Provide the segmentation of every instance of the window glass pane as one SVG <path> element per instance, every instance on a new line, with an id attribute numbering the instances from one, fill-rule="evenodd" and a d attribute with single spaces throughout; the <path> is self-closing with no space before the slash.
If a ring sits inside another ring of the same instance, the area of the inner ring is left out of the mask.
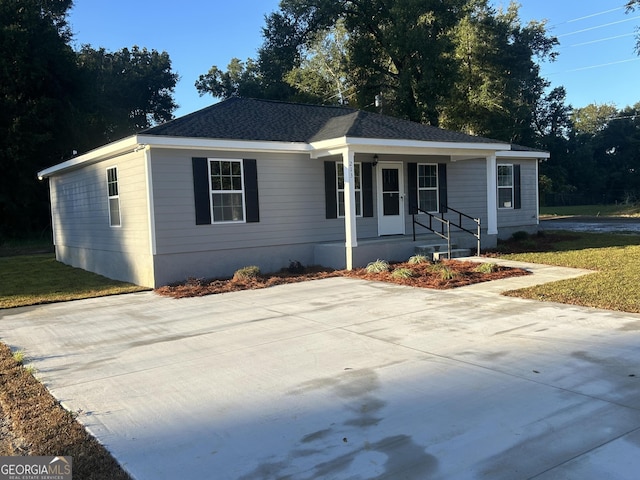
<path id="1" fill-rule="evenodd" d="M 222 181 L 220 176 L 212 176 L 211 181 L 211 186 L 212 190 L 221 190 L 222 188 Z"/>
<path id="2" fill-rule="evenodd" d="M 512 175 L 512 165 L 502 165 L 498 167 L 498 186 L 507 186 L 509 187 L 513 185 L 512 180 L 513 176 Z"/>
<path id="3" fill-rule="evenodd" d="M 356 216 L 360 216 L 362 215 L 361 206 L 361 193 L 360 191 L 356 191 L 355 193 L 356 209 Z"/>
<path id="4" fill-rule="evenodd" d="M 338 189 L 343 190 L 344 188 L 344 172 L 343 167 L 341 163 L 338 163 L 336 167 Z"/>
<path id="5" fill-rule="evenodd" d="M 120 217 L 119 198 L 110 198 L 109 200 L 109 204 L 110 226 L 120 226 Z"/>
<path id="6" fill-rule="evenodd" d="M 240 163 L 238 162 L 233 162 L 231 163 L 232 167 L 231 171 L 232 175 L 236 176 L 240 176 L 241 174 L 240 167 Z"/>
<path id="7" fill-rule="evenodd" d="M 220 162 L 221 164 L 221 174 L 227 176 L 231 174 L 231 167 L 230 162 L 224 161 L 225 162 Z"/>
<path id="8" fill-rule="evenodd" d="M 216 161 L 212 161 L 211 164 L 211 172 L 212 176 L 216 175 L 214 176 L 220 175 L 221 171 L 220 170 L 220 162 Z"/>
<path id="9" fill-rule="evenodd" d="M 419 165 L 418 180 L 419 178 L 419 188 L 437 188 L 437 165 Z"/>
<path id="10" fill-rule="evenodd" d="M 398 169 L 382 169 L 382 174 L 383 192 L 399 192 L 399 182 Z"/>
<path id="11" fill-rule="evenodd" d="M 399 194 L 395 193 L 383 193 L 383 215 L 399 215 L 400 211 L 399 202 Z"/>
<path id="12" fill-rule="evenodd" d="M 242 193 L 214 193 L 212 197 L 213 201 L 213 211 L 214 221 L 243 221 L 243 214 Z"/>
<path id="13" fill-rule="evenodd" d="M 345 216 L 345 210 L 344 195 L 344 191 L 340 191 L 339 193 L 338 191 L 338 216 L 343 217 Z"/>
<path id="14" fill-rule="evenodd" d="M 355 183 L 355 189 L 357 190 L 361 189 L 361 175 L 360 171 L 361 169 L 361 165 L 360 164 L 356 164 L 354 165 Z"/>
<path id="15" fill-rule="evenodd" d="M 419 209 L 429 212 L 438 212 L 437 197 L 437 190 L 419 190 Z"/>
<path id="16" fill-rule="evenodd" d="M 498 188 L 498 204 L 499 208 L 512 208 L 512 188 Z"/>

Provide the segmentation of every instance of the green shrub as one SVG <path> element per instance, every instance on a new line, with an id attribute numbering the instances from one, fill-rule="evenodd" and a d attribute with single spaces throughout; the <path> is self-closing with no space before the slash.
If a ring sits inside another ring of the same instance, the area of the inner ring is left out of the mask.
<path id="1" fill-rule="evenodd" d="M 288 272 L 294 274 L 299 274 L 304 273 L 305 269 L 304 265 L 299 261 L 295 260 L 294 261 L 290 261 L 289 265 L 287 269 Z"/>
<path id="2" fill-rule="evenodd" d="M 14 352 L 13 353 L 13 358 L 18 364 L 22 365 L 25 359 L 25 354 L 23 350 L 18 350 Z"/>
<path id="3" fill-rule="evenodd" d="M 385 272 L 389 271 L 389 264 L 387 261 L 378 259 L 374 262 L 370 262 L 366 267 L 366 272 L 369 273 L 378 273 Z"/>
<path id="4" fill-rule="evenodd" d="M 409 264 L 417 264 L 430 263 L 430 261 L 428 257 L 424 255 L 417 254 L 409 258 L 408 261 Z"/>
<path id="5" fill-rule="evenodd" d="M 459 274 L 458 272 L 445 265 L 441 265 L 440 270 L 439 268 L 441 279 L 444 280 L 451 280 L 456 278 L 460 275 Z"/>
<path id="6" fill-rule="evenodd" d="M 234 273 L 233 280 L 247 280 L 256 278 L 260 276 L 260 270 L 258 266 L 247 266 L 238 270 Z"/>
<path id="7" fill-rule="evenodd" d="M 486 274 L 492 273 L 496 271 L 498 266 L 494 263 L 481 263 L 473 270 L 476 272 Z"/>
<path id="8" fill-rule="evenodd" d="M 405 279 L 410 278 L 413 276 L 413 272 L 411 269 L 407 268 L 396 268 L 390 275 L 394 278 L 400 278 Z"/>

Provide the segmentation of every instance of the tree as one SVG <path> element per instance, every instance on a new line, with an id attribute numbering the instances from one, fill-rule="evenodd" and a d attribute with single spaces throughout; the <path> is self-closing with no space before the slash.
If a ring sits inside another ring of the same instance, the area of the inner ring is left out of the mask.
<path id="1" fill-rule="evenodd" d="M 282 0 L 279 10 L 268 16 L 263 30 L 264 42 L 258 53 L 255 73 L 247 78 L 233 75 L 230 67 L 225 73 L 215 67 L 196 84 L 200 92 L 223 97 L 239 94 L 247 80 L 258 86 L 262 97 L 325 103 L 344 97 L 354 106 L 434 125 L 441 125 L 515 141 L 531 141 L 531 113 L 546 84 L 540 77 L 536 59 L 552 58 L 556 39 L 547 37 L 543 23 L 535 22 L 521 27 L 516 4 L 512 4 L 506 12 L 496 13 L 485 0 L 372 0 L 367 2 L 348 0 Z"/>
<path id="2" fill-rule="evenodd" d="M 347 104 L 354 90 L 349 78 L 347 43 L 349 37 L 343 20 L 339 20 L 334 27 L 317 33 L 311 42 L 309 47 L 305 48 L 301 54 L 302 59 L 299 65 L 286 73 L 284 79 L 290 85 L 299 93 L 308 97 L 307 101 L 320 104 Z"/>
<path id="3" fill-rule="evenodd" d="M 77 54 L 77 61 L 81 74 L 82 91 L 79 106 L 83 119 L 82 136 L 75 150 L 84 151 L 134 133 L 149 127 L 154 124 L 170 120 L 177 106 L 173 98 L 173 92 L 179 76 L 172 72 L 169 55 L 165 52 L 149 51 L 145 48 L 133 47 L 130 51 L 127 47 L 112 53 L 102 48 L 96 50 L 86 45 Z"/>
<path id="4" fill-rule="evenodd" d="M 592 139 L 595 159 L 601 172 L 604 191 L 610 196 L 611 200 L 634 203 L 640 200 L 640 102 L 634 106 L 623 109 L 610 118 L 605 127 L 597 132 Z"/>
<path id="5" fill-rule="evenodd" d="M 558 43 L 556 38 L 547 36 L 544 22 L 532 22 L 523 26 L 520 21 L 517 4 L 511 3 L 506 11 L 496 11 L 483 0 L 469 2 L 467 11 L 454 30 L 453 39 L 455 46 L 454 54 L 458 64 L 457 72 L 451 79 L 453 91 L 443 110 L 443 125 L 450 128 L 513 142 L 532 145 L 535 141 L 532 126 L 534 112 L 548 82 L 540 77 L 538 61 L 556 58 L 553 49 Z"/>
<path id="6" fill-rule="evenodd" d="M 629 0 L 626 5 L 626 13 L 628 13 L 636 10 L 636 8 L 640 8 L 640 0 Z M 636 44 L 635 49 L 637 54 L 640 55 L 640 29 L 635 30 L 638 32 L 636 36 Z"/>
<path id="7" fill-rule="evenodd" d="M 607 125 L 610 119 L 617 114 L 617 107 L 613 103 L 591 104 L 573 111 L 572 119 L 576 132 L 580 134 L 594 135 L 603 130 Z"/>
<path id="8" fill-rule="evenodd" d="M 234 96 L 238 96 L 260 98 L 264 97 L 262 84 L 260 74 L 254 61 L 250 58 L 243 62 L 237 58 L 233 58 L 228 65 L 226 71 L 221 70 L 216 66 L 212 66 L 206 74 L 200 75 L 195 85 L 201 96 L 209 93 L 218 98 L 229 98 Z"/>
<path id="9" fill-rule="evenodd" d="M 134 47 L 113 53 L 84 47 L 80 52 L 74 52 L 70 45 L 72 34 L 66 23 L 66 16 L 73 0 L 0 0 L 0 163 L 2 170 L 0 177 L 0 239 L 46 231 L 50 218 L 47 185 L 36 178 L 36 172 L 71 157 L 75 150 L 83 151 L 147 127 L 154 123 L 170 119 L 176 106 L 172 97 L 177 78 L 172 72 L 168 54 Z"/>
<path id="10" fill-rule="evenodd" d="M 566 90 L 562 87 L 557 87 L 550 92 L 537 103 L 533 116 L 533 127 L 537 139 L 536 146 L 541 149 L 550 152 L 550 158 L 540 163 L 540 193 L 550 193 L 554 191 L 570 190 L 574 187 L 571 183 L 575 177 L 569 169 L 574 154 L 572 141 L 573 127 L 571 120 L 572 106 L 566 104 Z"/>
<path id="11" fill-rule="evenodd" d="M 71 153 L 67 140 L 72 136 L 72 121 L 74 117 L 73 99 L 77 90 L 75 56 L 68 43 L 71 35 L 64 18 L 71 5 L 71 0 L 46 1 L 40 0 L 0 0 L 0 163 L 2 170 L 0 177 L 0 238 L 40 229 L 49 222 L 46 184 L 38 184 L 35 174 L 38 170 L 61 160 Z"/>

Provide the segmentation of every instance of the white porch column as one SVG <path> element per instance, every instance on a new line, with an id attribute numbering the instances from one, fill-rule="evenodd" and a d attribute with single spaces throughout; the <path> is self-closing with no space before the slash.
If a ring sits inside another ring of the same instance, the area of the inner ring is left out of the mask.
<path id="1" fill-rule="evenodd" d="M 353 269 L 353 247 L 357 247 L 356 213 L 355 192 L 355 153 L 348 148 L 345 148 L 342 153 L 343 162 L 344 182 L 345 221 L 345 232 L 346 268 L 349 270 Z"/>
<path id="2" fill-rule="evenodd" d="M 492 235 L 498 235 L 497 218 L 497 162 L 495 154 L 490 156 L 486 157 L 487 185 L 487 213 L 488 217 L 487 226 L 487 234 Z"/>

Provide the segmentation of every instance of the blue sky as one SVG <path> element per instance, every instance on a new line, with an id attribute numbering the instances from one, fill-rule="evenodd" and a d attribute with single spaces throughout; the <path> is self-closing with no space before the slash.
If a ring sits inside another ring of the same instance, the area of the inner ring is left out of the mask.
<path id="1" fill-rule="evenodd" d="M 199 75 L 207 72 L 212 65 L 224 68 L 232 57 L 243 59 L 255 57 L 257 48 L 262 44 L 261 29 L 264 24 L 264 16 L 277 9 L 279 0 L 241 0 L 223 1 L 184 0 L 180 2 L 161 0 L 76 0 L 68 20 L 75 34 L 75 45 L 90 44 L 95 48 L 103 47 L 111 51 L 135 45 L 170 53 L 173 69 L 182 77 L 174 93 L 180 108 L 175 112 L 178 117 L 216 102 L 211 96 L 199 97 L 194 85 Z M 560 54 L 556 62 L 542 64 L 542 75 L 552 82 L 552 86 L 566 87 L 568 102 L 577 108 L 592 103 L 614 103 L 620 108 L 640 102 L 640 57 L 634 53 L 634 32 L 640 25 L 640 11 L 626 15 L 622 6 L 626 0 L 521 0 L 520 16 L 523 22 L 547 19 L 550 34 L 557 35 L 561 43 L 558 49 Z M 494 0 L 494 6 L 508 5 L 508 1 Z"/>

